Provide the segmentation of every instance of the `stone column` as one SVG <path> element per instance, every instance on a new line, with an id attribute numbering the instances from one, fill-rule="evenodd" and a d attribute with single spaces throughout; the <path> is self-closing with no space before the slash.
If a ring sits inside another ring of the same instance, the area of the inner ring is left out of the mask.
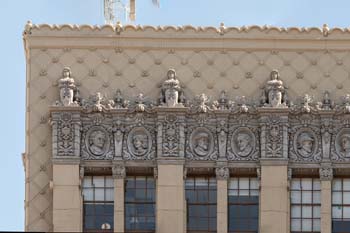
<path id="1" fill-rule="evenodd" d="M 220 233 L 227 233 L 228 231 L 228 187 L 229 169 L 226 167 L 218 167 L 217 169 L 216 167 L 217 187 L 217 232 Z"/>
<path id="2" fill-rule="evenodd" d="M 262 160 L 261 163 L 261 182 L 260 205 L 260 233 L 287 233 L 289 228 L 289 210 L 288 187 L 288 172 L 287 161 L 266 161 Z"/>
<path id="3" fill-rule="evenodd" d="M 117 164 L 119 165 L 114 165 L 112 168 L 112 172 L 114 180 L 114 232 L 116 232 L 120 233 L 124 232 L 124 180 L 126 175 L 126 171 L 125 166 Z"/>
<path id="4" fill-rule="evenodd" d="M 82 227 L 82 196 L 80 186 L 80 173 L 79 164 L 55 164 L 54 162 L 53 167 L 53 230 L 56 232 L 81 232 L 83 228 Z"/>
<path id="5" fill-rule="evenodd" d="M 159 233 L 167 232 L 168 233 L 186 233 L 186 223 L 185 212 L 186 214 L 185 197 L 184 181 L 183 177 L 184 171 L 183 161 L 164 161 L 162 164 L 162 161 L 158 161 L 158 169 L 157 192 L 157 198 L 156 227 L 156 232 Z"/>
<path id="6" fill-rule="evenodd" d="M 332 229 L 332 190 L 331 188 L 333 176 L 333 171 L 331 167 L 321 167 L 319 171 L 320 175 L 321 185 L 321 232 L 324 233 L 331 233 Z"/>

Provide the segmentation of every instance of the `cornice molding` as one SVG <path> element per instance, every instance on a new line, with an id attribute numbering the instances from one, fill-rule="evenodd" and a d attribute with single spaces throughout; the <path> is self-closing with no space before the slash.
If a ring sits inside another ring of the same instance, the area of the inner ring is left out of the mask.
<path id="1" fill-rule="evenodd" d="M 342 28 L 338 27 L 330 28 L 326 25 L 322 27 L 281 27 L 265 25 L 262 26 L 258 25 L 227 27 L 222 23 L 219 27 L 211 26 L 200 26 L 184 25 L 180 26 L 166 25 L 162 26 L 142 25 L 123 25 L 119 24 L 115 25 L 92 25 L 84 24 L 80 25 L 74 24 L 64 24 L 60 25 L 54 24 L 33 24 L 29 21 L 25 26 L 24 34 L 32 34 L 41 31 L 63 31 L 94 32 L 98 33 L 101 32 L 105 33 L 114 32 L 160 32 L 171 33 L 175 32 L 196 33 L 211 33 L 218 34 L 222 36 L 227 34 L 242 33 L 252 33 L 275 34 L 289 34 L 293 35 L 300 34 L 308 35 L 312 34 L 327 37 L 333 34 L 346 34 L 350 32 L 350 28 Z"/>

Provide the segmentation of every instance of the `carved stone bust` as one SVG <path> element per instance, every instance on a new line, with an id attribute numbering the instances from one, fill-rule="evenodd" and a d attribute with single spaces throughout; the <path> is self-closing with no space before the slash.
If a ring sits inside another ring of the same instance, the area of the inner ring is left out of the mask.
<path id="1" fill-rule="evenodd" d="M 145 155 L 149 152 L 151 145 L 151 137 L 148 131 L 142 127 L 137 127 L 130 131 L 128 138 L 128 146 L 130 153 L 137 157 L 140 157 Z"/>
<path id="2" fill-rule="evenodd" d="M 341 152 L 344 157 L 350 157 L 350 134 L 345 133 L 340 136 L 340 146 Z"/>
<path id="3" fill-rule="evenodd" d="M 209 130 L 208 130 L 205 128 L 201 127 L 192 132 L 191 138 L 190 140 L 192 151 L 194 154 L 200 157 L 204 157 L 208 155 L 212 152 L 213 146 L 213 137 Z"/>
<path id="4" fill-rule="evenodd" d="M 311 134 L 307 132 L 303 132 L 299 134 L 297 138 L 297 151 L 300 156 L 305 157 L 309 157 L 313 154 L 314 150 L 314 142 L 315 140 Z"/>
<path id="5" fill-rule="evenodd" d="M 252 151 L 253 148 L 252 148 L 251 144 L 252 140 L 250 135 L 248 133 L 244 132 L 241 132 L 237 134 L 236 141 L 237 154 L 240 156 L 245 157 L 249 155 Z"/>
<path id="6" fill-rule="evenodd" d="M 105 152 L 105 146 L 107 139 L 107 138 L 104 131 L 99 130 L 94 130 L 96 131 L 92 131 L 89 136 L 89 149 L 91 153 L 97 156 L 100 156 L 104 154 Z"/>

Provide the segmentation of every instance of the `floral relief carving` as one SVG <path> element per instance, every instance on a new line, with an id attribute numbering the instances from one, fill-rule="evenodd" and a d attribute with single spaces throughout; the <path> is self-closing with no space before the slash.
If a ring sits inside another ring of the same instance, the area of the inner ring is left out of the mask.
<path id="1" fill-rule="evenodd" d="M 179 123 L 177 122 L 177 118 L 175 114 L 170 114 L 166 116 L 165 121 L 163 127 L 163 138 L 162 147 L 163 151 L 162 155 L 166 157 L 175 157 L 179 156 L 179 142 L 180 138 L 179 131 Z"/>

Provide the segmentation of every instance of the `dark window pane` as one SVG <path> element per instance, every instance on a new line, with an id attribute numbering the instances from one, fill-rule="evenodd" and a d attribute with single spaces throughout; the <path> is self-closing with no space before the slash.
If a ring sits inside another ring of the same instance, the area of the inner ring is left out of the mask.
<path id="1" fill-rule="evenodd" d="M 332 221 L 332 228 L 333 233 L 349 233 L 350 231 L 350 221 Z"/>
<path id="2" fill-rule="evenodd" d="M 134 201 L 135 197 L 135 189 L 126 189 L 125 200 L 128 201 Z"/>
<path id="3" fill-rule="evenodd" d="M 83 214 L 88 215 L 94 215 L 94 205 L 92 204 L 84 204 L 84 211 L 85 213 Z"/>
<path id="4" fill-rule="evenodd" d="M 210 190 L 209 193 L 209 202 L 212 203 L 216 203 L 217 201 L 217 194 L 216 190 Z"/>
<path id="5" fill-rule="evenodd" d="M 216 217 L 217 213 L 217 206 L 216 205 L 213 205 L 209 206 L 209 212 L 208 210 L 209 214 L 209 217 Z"/>
<path id="6" fill-rule="evenodd" d="M 206 190 L 199 190 L 197 193 L 197 198 L 198 198 L 197 200 L 198 202 L 207 203 L 209 199 L 208 196 L 208 191 Z"/>
<path id="7" fill-rule="evenodd" d="M 130 188 L 134 188 L 135 186 L 135 182 L 134 178 L 127 178 L 126 181 L 126 186 L 125 184 L 126 189 Z"/>
<path id="8" fill-rule="evenodd" d="M 234 233 L 249 232 L 259 232 L 257 227 L 258 223 L 258 218 L 259 210 L 258 212 L 259 201 L 259 197 L 258 182 L 257 178 L 243 178 L 234 178 L 230 180 L 228 194 L 229 192 L 228 200 L 229 204 L 228 209 L 228 219 L 229 231 Z M 250 194 L 254 194 L 254 196 L 249 196 Z"/>
<path id="9" fill-rule="evenodd" d="M 186 193 L 186 199 L 188 203 L 194 203 L 196 200 L 196 195 L 195 191 L 191 190 L 187 190 Z"/>
<path id="10" fill-rule="evenodd" d="M 95 226 L 95 216 L 84 216 L 84 228 L 87 229 L 96 229 Z"/>

